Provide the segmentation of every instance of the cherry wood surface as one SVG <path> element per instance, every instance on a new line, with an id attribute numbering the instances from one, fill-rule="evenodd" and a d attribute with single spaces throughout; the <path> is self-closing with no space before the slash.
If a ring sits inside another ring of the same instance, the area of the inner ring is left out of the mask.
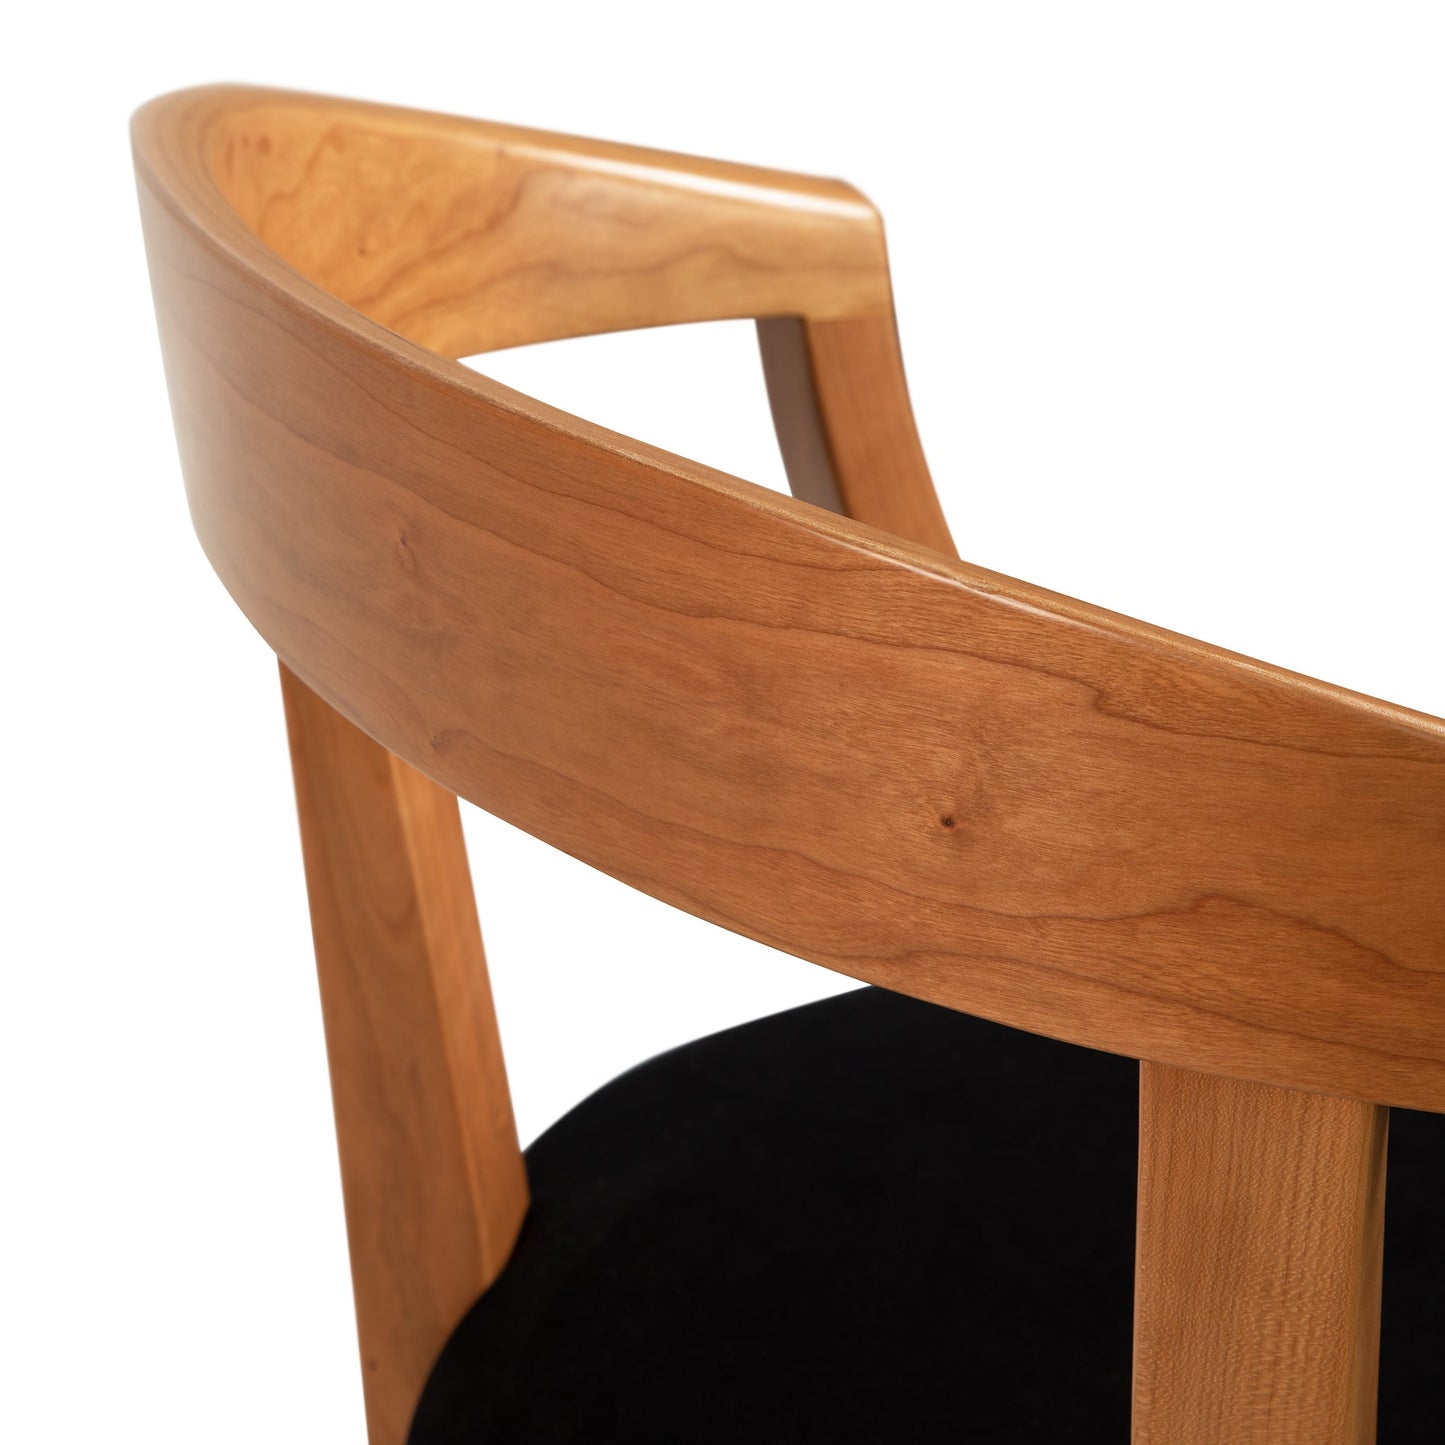
<path id="1" fill-rule="evenodd" d="M 160 101 L 136 120 L 142 203 L 180 447 L 195 526 L 219 575 L 288 667 L 371 736 L 446 787 L 630 883 L 722 924 L 854 976 L 1079 1043 L 1267 1082 L 1429 1108 L 1445 1107 L 1445 725 L 1015 582 L 586 424 L 478 376 L 369 321 L 277 259 L 229 204 L 211 165 L 232 108 L 273 104 L 222 89 Z M 486 136 L 490 127 L 433 120 L 437 136 Z M 343 106 L 379 128 L 391 112 Z M 579 283 L 612 294 L 587 266 Z M 451 349 L 477 349 L 478 327 Z"/>
<path id="2" fill-rule="evenodd" d="M 846 184 L 491 124 L 441 124 L 426 114 L 231 88 L 203 100 L 190 120 L 204 128 L 204 158 L 215 182 L 257 236 L 295 268 L 378 323 L 444 355 L 456 356 L 593 332 L 679 322 L 772 315 L 889 316 L 891 300 L 881 224 L 866 200 Z"/>
<path id="3" fill-rule="evenodd" d="M 1364 1445 L 1374 1440 L 1388 1113 L 1383 1107 L 1144 1063 L 1141 1073 L 1139 1224 L 1135 1311 L 1134 1445 Z"/>
<path id="4" fill-rule="evenodd" d="M 956 551 L 923 455 L 908 398 L 896 328 L 891 315 L 824 319 L 781 317 L 759 319 L 757 330 L 776 429 L 792 494 L 955 558 Z"/>
<path id="5" fill-rule="evenodd" d="M 293 761 L 335 1111 L 369 1433 L 373 1441 L 404 1441 L 417 1398 L 437 1355 L 461 1316 L 506 1264 L 527 1208 L 527 1192 L 455 797 L 368 738 L 282 667 L 282 683 Z"/>
<path id="6" fill-rule="evenodd" d="M 1143 1445 L 1262 1441 L 1355 1445 L 1372 1439 L 1387 1103 L 1445 1111 L 1445 723 L 1156 629 L 958 561 L 911 419 L 877 214 L 844 184 L 352 102 L 219 86 L 154 101 L 134 122 L 142 214 L 186 486 L 197 531 L 219 576 L 282 661 L 338 1118 L 373 1442 L 401 1441 L 420 1380 L 451 1324 L 506 1260 L 526 1197 L 452 792 L 662 899 L 841 972 L 1016 1026 L 1143 1059 L 1134 1436 Z M 493 348 L 621 327 L 753 316 L 793 500 L 579 420 L 468 371 L 453 359 Z M 422 1153 L 441 1163 L 408 1195 L 404 1163 Z"/>

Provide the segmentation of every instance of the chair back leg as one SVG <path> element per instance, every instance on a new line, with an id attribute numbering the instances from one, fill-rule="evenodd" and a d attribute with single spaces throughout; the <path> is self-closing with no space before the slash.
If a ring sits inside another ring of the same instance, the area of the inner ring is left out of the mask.
<path id="1" fill-rule="evenodd" d="M 1388 1110 L 1379 1106 L 1145 1063 L 1141 1067 L 1133 1441 L 1142 1445 L 1364 1445 L 1374 1440 Z"/>
<path id="2" fill-rule="evenodd" d="M 457 1322 L 504 1266 L 520 1228 L 528 1198 L 455 797 L 375 743 L 284 667 L 282 674 L 332 1087 L 371 1445 L 403 1445 L 427 1374 Z"/>

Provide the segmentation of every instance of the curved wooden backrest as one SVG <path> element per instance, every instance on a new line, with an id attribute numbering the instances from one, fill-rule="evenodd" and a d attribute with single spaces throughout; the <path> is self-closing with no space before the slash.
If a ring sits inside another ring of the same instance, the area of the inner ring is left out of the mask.
<path id="1" fill-rule="evenodd" d="M 512 133 L 351 105 L 328 127 L 318 104 L 220 90 L 160 102 L 137 121 L 148 238 L 188 490 L 199 534 L 219 574 L 288 666 L 386 747 L 459 794 L 672 903 L 841 971 L 1079 1043 L 1266 1081 L 1427 1108 L 1445 1108 L 1445 726 L 1002 578 L 594 427 L 496 385 L 371 323 L 276 258 L 220 189 L 228 154 L 279 157 L 278 201 L 266 203 L 259 160 L 236 166 L 240 196 L 267 234 L 315 174 L 329 215 L 341 157 L 356 154 L 364 195 L 392 177 L 395 214 L 412 214 L 403 147 L 356 133 L 455 132 L 458 169 Z M 455 327 L 419 301 L 420 336 L 487 345 L 487 322 Z M 410 314 L 378 279 L 356 283 L 394 323 Z M 801 217 L 803 256 L 818 212 L 784 203 L 757 231 Z M 740 302 L 648 312 L 651 321 L 734 312 Z M 583 330 L 579 314 L 512 337 Z M 408 272 L 411 240 L 374 277 Z M 823 188 L 826 204 L 857 220 L 842 188 Z M 625 187 L 655 156 L 610 169 Z M 293 111 L 308 119 L 300 141 L 278 128 Z M 777 179 L 748 193 L 747 206 L 785 190 Z M 417 210 L 448 209 L 425 185 Z M 785 306 L 786 283 L 755 296 Z"/>
<path id="2" fill-rule="evenodd" d="M 488 1000 L 466 993 L 482 959 L 457 872 L 422 865 L 462 855 L 437 783 L 663 900 L 828 967 L 945 1005 L 1146 1061 L 1145 1119 L 1187 1118 L 1179 1151 L 1144 1168 L 1150 1224 L 1215 1208 L 1187 1176 L 1190 1131 L 1203 1120 L 1267 1149 L 1313 1137 L 1352 1182 L 1332 1217 L 1344 1311 L 1368 1322 L 1383 1128 L 1379 1110 L 1331 1098 L 1296 1107 L 1269 1085 L 1445 1111 L 1445 725 L 980 570 L 953 559 L 906 406 L 880 228 L 867 203 L 841 185 L 347 102 L 220 87 L 154 101 L 134 123 L 142 209 L 177 433 L 195 526 L 217 573 L 285 664 L 323 975 L 374 948 L 433 971 L 439 996 L 471 998 L 459 1011 L 417 1015 L 417 1050 L 453 1061 L 434 1087 L 452 1112 L 496 1052 Z M 476 375 L 448 358 L 507 344 L 619 327 L 755 315 L 794 489 L 842 517 L 582 422 Z M 1179 1384 L 1178 1300 L 1165 1309 L 1153 1284 L 1189 1232 L 1141 1234 L 1143 1439 L 1177 1439 L 1160 1420 L 1198 1415 L 1198 1368 Z M 473 1293 L 500 1267 L 525 1201 L 504 1094 L 494 1119 L 459 1150 L 456 1211 L 480 1211 L 488 1169 L 512 1179 L 463 1272 Z M 1353 1381 L 1311 1410 L 1341 1439 L 1364 1438 L 1368 1324 L 1343 1337 L 1335 1375 Z M 409 904 L 358 918 L 325 901 L 380 866 Z M 383 865 L 332 821 L 351 806 L 329 768 L 379 789 L 362 833 L 386 840 Z M 434 1329 L 385 1404 L 368 1397 L 375 1438 L 395 1438 Z M 1200 1100 L 1161 1064 L 1232 1076 Z M 456 1318 L 452 1297 L 373 1310 Z M 1287 1189 L 1270 1200 L 1277 1244 L 1288 1224 Z M 370 1018 L 362 979 L 347 1039 Z"/>

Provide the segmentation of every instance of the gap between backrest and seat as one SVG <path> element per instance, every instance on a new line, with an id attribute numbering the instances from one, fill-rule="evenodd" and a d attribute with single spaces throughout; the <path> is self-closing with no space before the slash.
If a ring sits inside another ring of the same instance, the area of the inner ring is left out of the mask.
<path id="1" fill-rule="evenodd" d="M 1357 1441 L 1371 1437 L 1386 1103 L 1445 1109 L 1445 726 L 956 562 L 908 411 L 880 225 L 864 199 L 841 184 L 347 102 L 221 87 L 154 101 L 135 121 L 142 208 L 183 467 L 196 528 L 218 573 L 282 660 L 336 1104 L 372 1439 L 401 1441 L 427 1369 L 455 1320 L 505 1263 L 526 1199 L 453 794 L 459 794 L 668 902 L 848 974 L 1016 1026 L 1143 1059 L 1135 1439 Z M 568 417 L 444 359 L 588 330 L 754 316 L 792 487 L 841 519 Z"/>

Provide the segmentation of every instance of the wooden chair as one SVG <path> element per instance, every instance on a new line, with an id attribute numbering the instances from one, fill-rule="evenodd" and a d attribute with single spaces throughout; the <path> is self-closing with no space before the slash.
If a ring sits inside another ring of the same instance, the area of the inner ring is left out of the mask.
<path id="1" fill-rule="evenodd" d="M 140 201 L 179 448 L 194 524 L 216 572 L 282 663 L 336 1113 L 371 1440 L 1121 1440 L 1127 1416 L 1136 1102 L 1138 1163 L 1131 1411 L 1136 1442 L 1358 1442 L 1374 1438 L 1387 1110 L 1445 1111 L 1445 725 L 975 568 L 956 559 L 910 418 L 879 218 L 847 185 L 400 109 L 226 86 L 162 97 L 133 122 Z M 702 1041 L 623 1077 L 543 1136 L 525 1164 L 518 1148 L 454 794 L 673 905 L 875 986 Z M 622 327 L 754 317 L 793 499 L 599 428 L 474 374 L 455 357 Z M 1391 1238 L 1409 1277 L 1387 1291 L 1386 1406 L 1407 1438 L 1439 1438 L 1440 1310 L 1417 1274 L 1436 1248 L 1430 1212 L 1445 1173 L 1430 1116 L 1398 1114 L 1410 1188 L 1392 1193 Z"/>

